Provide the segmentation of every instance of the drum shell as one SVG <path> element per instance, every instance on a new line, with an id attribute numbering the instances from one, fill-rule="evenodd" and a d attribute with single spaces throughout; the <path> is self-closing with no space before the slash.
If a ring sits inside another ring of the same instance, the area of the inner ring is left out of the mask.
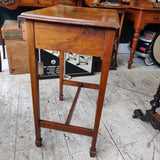
<path id="1" fill-rule="evenodd" d="M 151 45 L 151 50 L 150 55 L 151 57 L 157 65 L 160 65 L 160 32 L 158 32 L 153 39 Z M 157 43 L 159 43 L 159 50 L 155 48 L 157 46 Z M 156 43 L 156 46 L 155 45 Z"/>

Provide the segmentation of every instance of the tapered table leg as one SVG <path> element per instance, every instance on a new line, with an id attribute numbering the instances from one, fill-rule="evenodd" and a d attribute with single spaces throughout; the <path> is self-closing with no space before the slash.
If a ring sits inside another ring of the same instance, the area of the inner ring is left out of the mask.
<path id="1" fill-rule="evenodd" d="M 125 11 L 123 14 L 122 12 L 121 19 L 120 23 L 121 27 L 118 32 L 118 37 L 115 50 L 115 67 L 118 67 L 117 61 L 118 47 L 120 42 L 120 38 L 122 30 L 123 23 L 125 14 Z"/>
<path id="2" fill-rule="evenodd" d="M 60 85 L 60 89 L 59 98 L 61 100 L 63 100 L 63 77 L 64 73 L 63 75 L 64 71 L 64 52 L 60 52 L 59 63 L 60 61 L 59 67 L 60 65 L 60 72 L 59 77 L 60 75 L 59 79 L 60 77 L 60 83 L 59 81 Z"/>
<path id="3" fill-rule="evenodd" d="M 90 151 L 90 156 L 93 157 L 96 155 L 96 149 L 95 147 L 97 139 L 98 130 L 101 116 L 103 104 L 105 93 L 107 82 L 109 70 L 111 59 L 112 54 L 112 50 L 113 48 L 109 46 L 113 46 L 115 38 L 116 32 L 116 30 L 110 30 L 108 29 L 105 34 L 106 34 L 105 37 L 106 37 L 105 40 L 106 44 L 105 45 L 105 50 L 104 50 L 102 66 L 101 72 L 101 76 L 99 90 L 98 98 L 97 102 L 97 106 L 95 119 L 94 130 L 93 136 L 92 143 Z"/>
<path id="4" fill-rule="evenodd" d="M 27 28 L 27 39 L 29 51 L 29 55 L 30 71 L 31 84 L 32 92 L 33 109 L 34 113 L 34 121 L 35 125 L 36 139 L 35 143 L 37 147 L 40 147 L 42 145 L 41 140 L 43 139 L 41 139 L 40 122 L 40 114 L 39 97 L 39 86 L 38 69 L 38 54 L 35 54 L 35 50 L 34 35 L 34 28 L 33 23 L 32 21 L 28 21 L 26 22 Z"/>

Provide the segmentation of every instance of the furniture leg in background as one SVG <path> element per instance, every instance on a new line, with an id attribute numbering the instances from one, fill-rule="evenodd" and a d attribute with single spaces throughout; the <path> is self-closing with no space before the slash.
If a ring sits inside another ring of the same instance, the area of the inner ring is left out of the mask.
<path id="1" fill-rule="evenodd" d="M 128 63 L 128 69 L 131 69 L 131 65 L 132 65 L 135 52 L 138 41 L 138 39 L 140 35 L 140 30 L 135 30 L 134 37 L 132 41 L 132 45 L 130 53 L 130 57 Z"/>
<path id="2" fill-rule="evenodd" d="M 60 52 L 59 60 L 60 62 L 60 70 L 59 74 L 60 82 L 60 86 L 59 91 L 60 89 L 59 98 L 61 100 L 63 100 L 63 84 L 64 70 L 64 52 Z"/>
<path id="3" fill-rule="evenodd" d="M 129 20 L 133 21 L 134 23 L 134 31 L 135 29 L 134 37 L 132 43 L 132 47 L 130 53 L 130 57 L 128 63 L 128 69 L 131 69 L 131 65 L 133 64 L 133 59 L 137 45 L 141 30 L 143 30 L 146 25 L 150 23 L 160 24 L 160 8 L 153 8 L 136 6 L 132 5 L 134 6 L 129 6 L 127 10 L 126 8 L 126 15 L 125 17 Z"/>
<path id="4" fill-rule="evenodd" d="M 138 118 L 142 120 L 143 121 L 147 121 L 151 122 L 152 125 L 154 129 L 159 130 L 160 132 L 160 116 L 156 111 L 156 109 L 160 107 L 160 83 L 159 86 L 155 95 L 154 94 L 154 99 L 150 101 L 151 106 L 152 106 L 150 110 L 147 110 L 145 116 L 140 109 L 137 109 L 134 111 L 133 118 Z"/>
<path id="5" fill-rule="evenodd" d="M 120 19 L 120 26 L 121 26 L 118 32 L 118 34 L 116 40 L 116 41 L 113 52 L 114 58 L 114 67 L 115 65 L 114 70 L 117 66 L 118 67 L 117 61 L 118 47 L 120 42 L 120 38 L 122 30 L 124 19 L 125 13 L 128 6 L 121 4 L 123 2 L 120 0 L 116 3 L 111 3 L 107 5 L 107 4 L 100 3 L 100 0 L 97 2 L 99 3 L 91 3 L 87 5 L 90 7 L 96 8 L 107 9 L 114 9 L 118 12 Z"/>

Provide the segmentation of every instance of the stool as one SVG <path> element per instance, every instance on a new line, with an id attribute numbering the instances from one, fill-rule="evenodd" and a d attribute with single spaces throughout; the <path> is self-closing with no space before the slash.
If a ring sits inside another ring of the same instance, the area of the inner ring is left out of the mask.
<path id="1" fill-rule="evenodd" d="M 33 11 L 22 13 L 19 17 L 19 21 L 25 21 L 26 23 L 27 38 L 29 50 L 30 72 L 31 77 L 32 95 L 34 115 L 35 126 L 36 134 L 36 144 L 39 148 L 42 144 L 42 141 L 40 127 L 47 128 L 68 132 L 84 135 L 92 137 L 92 144 L 90 150 L 90 156 L 93 157 L 96 155 L 96 144 L 98 131 L 102 110 L 108 76 L 113 46 L 117 31 L 120 27 L 119 22 L 119 16 L 115 10 L 111 10 L 92 8 L 79 7 L 67 6 L 56 6 Z M 35 48 L 43 49 L 54 50 L 60 51 L 60 94 L 59 96 L 60 100 L 63 100 L 63 85 L 68 85 L 77 86 L 78 88 L 77 92 L 75 97 L 67 119 L 65 124 L 40 119 L 39 92 L 38 69 L 37 60 L 38 58 L 35 52 Z M 95 56 L 103 58 L 101 73 L 100 85 L 89 83 L 85 83 L 81 82 L 64 80 L 63 77 L 63 61 L 64 59 L 63 52 L 67 52 Z M 95 119 L 94 127 L 93 129 L 70 125 L 71 118 L 80 90 L 82 87 L 99 90 Z"/>

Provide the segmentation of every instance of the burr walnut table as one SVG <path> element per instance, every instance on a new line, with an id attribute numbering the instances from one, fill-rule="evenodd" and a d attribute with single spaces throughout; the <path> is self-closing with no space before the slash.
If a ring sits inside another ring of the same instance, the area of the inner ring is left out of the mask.
<path id="1" fill-rule="evenodd" d="M 84 135 L 92 137 L 92 144 L 90 150 L 90 156 L 94 157 L 96 154 L 96 144 L 97 136 L 101 115 L 105 93 L 106 86 L 107 82 L 109 69 L 114 42 L 116 35 L 117 31 L 120 27 L 119 22 L 119 17 L 116 11 L 103 9 L 79 7 L 65 6 L 56 6 L 23 13 L 19 17 L 19 19 L 24 20 L 26 24 L 27 37 L 29 53 L 30 69 L 33 105 L 35 126 L 36 136 L 36 144 L 39 148 L 42 145 L 41 140 L 41 134 L 40 127 L 47 128 L 68 132 Z M 68 85 L 77 86 L 78 89 L 71 108 L 69 112 L 67 120 L 64 124 L 55 122 L 48 121 L 40 119 L 39 92 L 38 68 L 37 61 L 37 54 L 35 51 L 36 48 L 41 49 L 55 50 L 60 51 L 60 94 L 59 96 L 60 100 L 63 100 L 63 85 Z M 95 56 L 103 58 L 100 83 L 99 85 L 95 84 L 80 82 L 64 80 L 63 77 L 63 52 L 68 52 L 87 55 Z M 84 88 L 82 87 L 99 90 L 95 119 L 94 127 L 93 129 L 70 125 L 71 116 L 73 111 L 81 88 Z"/>
<path id="2" fill-rule="evenodd" d="M 126 11 L 126 18 L 134 22 L 134 29 L 135 31 L 131 49 L 130 56 L 128 63 L 128 68 L 130 69 L 133 62 L 133 59 L 135 52 L 138 41 L 138 39 L 140 35 L 140 31 L 143 30 L 146 25 L 150 23 L 154 23 L 159 24 L 160 22 L 160 8 L 150 8 L 134 6 L 129 6 L 129 7 Z"/>

